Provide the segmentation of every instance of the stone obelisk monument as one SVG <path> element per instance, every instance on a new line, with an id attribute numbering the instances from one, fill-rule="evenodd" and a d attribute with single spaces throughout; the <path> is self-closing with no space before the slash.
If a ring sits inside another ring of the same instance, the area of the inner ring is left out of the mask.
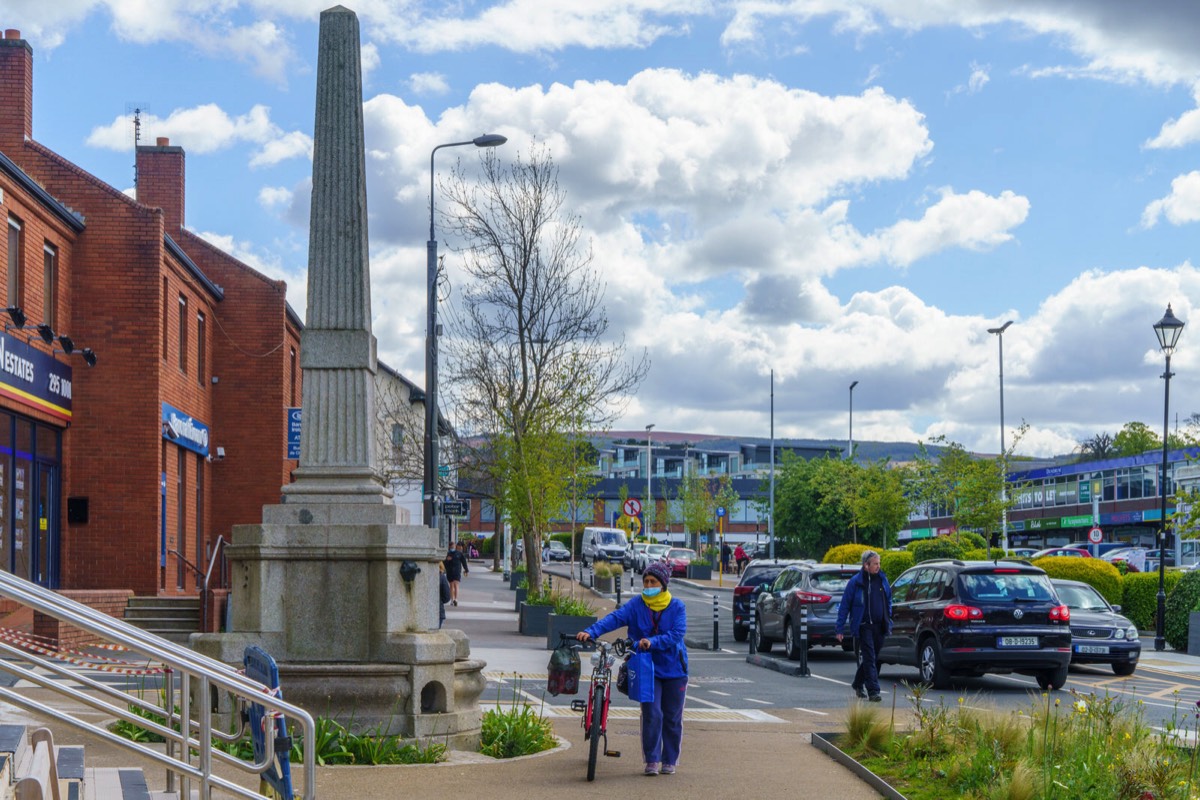
<path id="1" fill-rule="evenodd" d="M 295 482 L 283 487 L 283 503 L 264 508 L 262 525 L 235 526 L 230 547 L 232 621 L 230 633 L 193 636 L 194 648 L 227 662 L 240 663 L 245 645 L 257 644 L 276 657 L 285 699 L 318 714 L 371 729 L 384 722 L 394 735 L 447 737 L 453 747 L 472 747 L 478 743 L 483 661 L 469 659 L 469 644 L 462 632 L 438 629 L 440 547 L 437 530 L 408 524 L 407 511 L 395 506 L 379 475 L 375 453 L 375 403 L 376 343 L 371 329 L 364 138 L 358 17 L 338 5 L 321 13 L 316 103 L 306 325 L 301 337 L 303 381 L 301 455 Z"/>

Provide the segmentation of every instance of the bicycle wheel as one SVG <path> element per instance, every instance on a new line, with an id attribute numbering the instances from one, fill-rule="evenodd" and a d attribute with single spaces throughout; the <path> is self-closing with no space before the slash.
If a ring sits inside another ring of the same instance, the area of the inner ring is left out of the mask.
<path id="1" fill-rule="evenodd" d="M 589 751 L 587 777 L 589 782 L 594 780 L 597 760 L 599 743 L 601 736 L 602 719 L 604 714 L 605 692 L 605 685 L 601 683 L 593 684 L 592 691 L 591 716 L 588 733 L 589 739 Z"/>

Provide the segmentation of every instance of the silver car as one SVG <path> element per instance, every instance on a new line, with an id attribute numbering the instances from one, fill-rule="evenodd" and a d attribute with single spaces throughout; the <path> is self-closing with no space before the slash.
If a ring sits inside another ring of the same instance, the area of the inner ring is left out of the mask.
<path id="1" fill-rule="evenodd" d="M 661 544 L 647 544 L 638 556 L 638 560 L 634 567 L 635 571 L 639 573 L 643 573 L 649 564 L 654 561 L 661 560 L 671 548 L 671 545 Z"/>

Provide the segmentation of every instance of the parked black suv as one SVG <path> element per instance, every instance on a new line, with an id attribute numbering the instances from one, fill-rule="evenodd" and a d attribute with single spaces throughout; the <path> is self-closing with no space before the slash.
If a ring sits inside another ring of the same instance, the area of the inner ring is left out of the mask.
<path id="1" fill-rule="evenodd" d="M 880 655 L 881 663 L 917 666 L 923 681 L 937 688 L 947 688 L 953 675 L 978 676 L 987 673 L 1019 673 L 1033 675 L 1042 689 L 1060 689 L 1066 682 L 1072 643 L 1069 608 L 1060 601 L 1045 571 L 1019 561 L 962 562 L 954 559 L 921 563 L 904 572 L 893 584 L 893 631 L 886 637 Z"/>
<path id="2" fill-rule="evenodd" d="M 792 560 L 752 560 L 747 565 L 733 593 L 732 615 L 733 619 L 733 634 L 736 641 L 744 642 L 748 639 L 749 627 L 754 610 L 757 594 L 764 584 L 770 584 L 786 566 L 813 562 Z"/>

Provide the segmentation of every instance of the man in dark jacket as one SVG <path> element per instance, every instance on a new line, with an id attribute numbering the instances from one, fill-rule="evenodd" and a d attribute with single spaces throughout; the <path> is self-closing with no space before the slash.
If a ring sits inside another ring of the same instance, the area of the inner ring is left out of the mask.
<path id="1" fill-rule="evenodd" d="M 836 627 L 836 639 L 841 642 L 847 625 L 855 637 L 857 668 L 852 686 L 858 698 L 868 697 L 871 702 L 881 701 L 878 673 L 879 666 L 878 657 L 885 636 L 890 633 L 892 622 L 892 602 L 890 586 L 885 575 L 881 572 L 879 554 L 867 549 L 862 555 L 862 569 L 848 581 L 839 606 Z"/>

